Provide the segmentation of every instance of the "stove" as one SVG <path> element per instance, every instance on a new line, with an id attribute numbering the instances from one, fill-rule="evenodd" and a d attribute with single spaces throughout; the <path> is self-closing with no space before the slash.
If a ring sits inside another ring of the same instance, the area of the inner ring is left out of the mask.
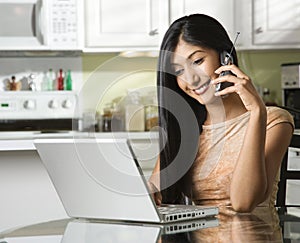
<path id="1" fill-rule="evenodd" d="M 78 130 L 78 116 L 76 112 L 76 109 L 78 102 L 77 94 L 71 91 L 46 91 L 41 92 L 27 91 L 6 91 L 0 93 L 0 131 L 49 131 Z"/>

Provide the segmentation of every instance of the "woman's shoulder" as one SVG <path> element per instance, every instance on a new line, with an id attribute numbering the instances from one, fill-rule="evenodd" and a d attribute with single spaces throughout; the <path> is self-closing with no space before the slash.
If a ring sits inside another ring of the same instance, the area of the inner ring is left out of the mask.
<path id="1" fill-rule="evenodd" d="M 292 115 L 286 110 L 279 107 L 273 106 L 268 106 L 267 109 L 267 129 L 268 129 L 276 125 L 277 124 L 287 122 L 285 123 L 290 123 L 294 128 L 294 120 Z"/>

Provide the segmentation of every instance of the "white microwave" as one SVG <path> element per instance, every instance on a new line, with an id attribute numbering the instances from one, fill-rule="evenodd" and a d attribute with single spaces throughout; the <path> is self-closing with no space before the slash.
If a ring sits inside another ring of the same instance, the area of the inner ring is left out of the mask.
<path id="1" fill-rule="evenodd" d="M 83 0 L 0 0 L 0 50 L 81 50 L 83 46 Z"/>

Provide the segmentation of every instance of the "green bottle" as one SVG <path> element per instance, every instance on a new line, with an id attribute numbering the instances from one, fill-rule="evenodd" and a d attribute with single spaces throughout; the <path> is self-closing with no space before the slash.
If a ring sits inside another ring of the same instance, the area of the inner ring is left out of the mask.
<path id="1" fill-rule="evenodd" d="M 69 69 L 67 72 L 65 84 L 65 90 L 72 90 L 72 81 L 71 72 Z"/>
<path id="2" fill-rule="evenodd" d="M 54 81 L 55 77 L 54 76 L 53 70 L 54 69 L 50 68 L 47 75 L 48 75 L 48 81 L 47 90 L 51 91 L 54 90 L 55 90 L 54 85 Z"/>

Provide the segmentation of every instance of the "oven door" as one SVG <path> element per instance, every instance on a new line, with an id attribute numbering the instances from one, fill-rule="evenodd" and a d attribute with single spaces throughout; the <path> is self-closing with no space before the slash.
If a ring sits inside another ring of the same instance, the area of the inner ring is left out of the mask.
<path id="1" fill-rule="evenodd" d="M 291 114 L 293 115 L 295 124 L 295 128 L 299 129 L 300 127 L 300 88 L 296 88 L 298 89 L 284 89 L 283 92 L 283 104 L 286 107 L 291 109 L 288 109 Z"/>
<path id="2" fill-rule="evenodd" d="M 38 47 L 42 50 L 45 45 L 44 40 L 42 32 L 43 27 L 42 27 L 45 22 L 46 15 L 43 11 L 43 0 L 0 0 L 0 41 L 0 45 L 1 49 L 7 50 L 26 49 L 34 49 Z"/>

